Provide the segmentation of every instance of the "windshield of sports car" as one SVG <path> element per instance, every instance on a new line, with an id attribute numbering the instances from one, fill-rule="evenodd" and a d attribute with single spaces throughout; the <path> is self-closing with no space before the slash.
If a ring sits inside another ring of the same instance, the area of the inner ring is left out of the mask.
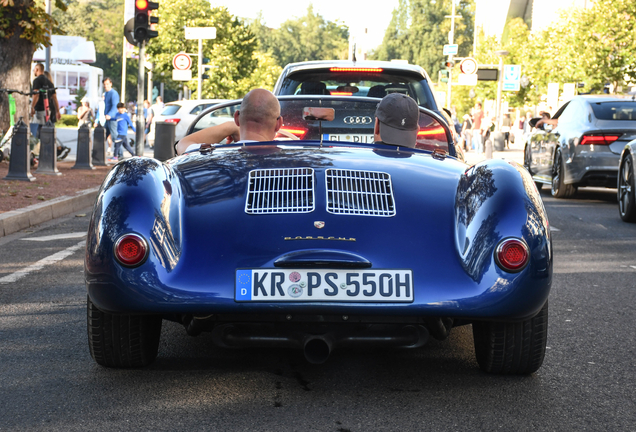
<path id="1" fill-rule="evenodd" d="M 373 99 L 352 97 L 336 97 L 326 96 L 318 97 L 304 96 L 280 97 L 281 113 L 284 123 L 276 140 L 321 140 L 325 142 L 374 143 L 375 110 L 379 101 Z M 420 112 L 419 127 L 416 148 L 427 150 L 433 150 L 440 149 L 454 156 L 454 151 L 449 149 L 450 132 L 444 122 L 439 120 L 434 113 L 421 108 Z M 192 133 L 223 121 L 233 121 L 233 117 L 228 114 L 237 111 L 240 105 L 240 100 L 231 103 L 223 104 L 211 108 L 195 121 L 188 133 Z M 307 119 L 308 108 L 326 108 L 333 109 L 333 121 L 326 121 Z"/>
<path id="2" fill-rule="evenodd" d="M 375 72 L 345 71 L 341 72 L 325 71 L 321 72 L 313 71 L 300 71 L 287 76 L 281 86 L 280 95 L 319 95 L 372 97 L 381 98 L 390 93 L 403 93 L 413 98 L 421 106 L 431 109 L 437 108 L 432 104 L 433 97 L 428 84 L 420 77 L 403 73 L 398 74 L 385 71 L 381 73 Z"/>

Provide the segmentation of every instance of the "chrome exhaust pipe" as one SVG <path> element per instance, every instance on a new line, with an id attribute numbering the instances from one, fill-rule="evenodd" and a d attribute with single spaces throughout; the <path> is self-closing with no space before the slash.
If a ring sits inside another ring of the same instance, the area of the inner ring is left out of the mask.
<path id="1" fill-rule="evenodd" d="M 331 338 L 324 336 L 311 336 L 305 340 L 303 351 L 304 349 L 304 355 L 307 361 L 312 364 L 323 364 L 328 358 L 332 349 L 332 343 Z"/>

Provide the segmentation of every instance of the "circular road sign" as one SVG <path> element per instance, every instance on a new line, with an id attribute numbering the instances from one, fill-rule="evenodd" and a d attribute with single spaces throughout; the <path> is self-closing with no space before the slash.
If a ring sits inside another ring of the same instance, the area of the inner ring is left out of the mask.
<path id="1" fill-rule="evenodd" d="M 474 74 L 476 73 L 478 69 L 478 65 L 475 59 L 473 58 L 464 58 L 460 63 L 459 68 L 460 66 L 460 71 L 465 74 Z"/>
<path id="2" fill-rule="evenodd" d="M 191 68 L 192 64 L 192 60 L 191 58 L 188 54 L 184 53 L 179 53 L 174 56 L 173 61 L 173 67 L 178 70 L 188 70 Z"/>

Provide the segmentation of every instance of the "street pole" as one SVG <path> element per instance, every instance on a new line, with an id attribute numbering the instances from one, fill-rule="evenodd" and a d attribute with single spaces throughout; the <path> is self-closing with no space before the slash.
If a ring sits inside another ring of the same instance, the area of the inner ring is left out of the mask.
<path id="1" fill-rule="evenodd" d="M 496 122 L 496 130 L 499 131 L 501 123 L 501 101 L 502 95 L 503 73 L 503 69 L 504 57 L 510 53 L 504 50 L 494 52 L 500 57 L 499 68 L 499 73 L 497 90 L 496 111 L 496 116 L 495 114 Z"/>
<path id="2" fill-rule="evenodd" d="M 455 14 L 456 10 L 455 0 L 452 0 L 452 8 L 451 15 L 445 18 L 451 18 L 451 29 L 448 34 L 449 44 L 453 46 L 454 36 L 454 32 L 455 18 L 460 18 L 463 16 Z M 451 67 L 448 68 L 448 74 L 447 97 L 446 104 L 448 109 L 451 110 L 452 81 L 452 66 Z M 453 62 L 453 55 L 449 53 L 448 58 L 448 62 L 452 65 Z"/>
<path id="3" fill-rule="evenodd" d="M 50 72 L 51 56 L 51 48 L 52 47 L 48 46 L 45 49 L 45 71 Z M 46 5 L 46 13 L 50 16 L 52 13 L 52 3 L 51 5 L 52 0 L 45 0 Z M 52 34 L 52 30 L 50 27 L 46 30 L 48 31 L 48 35 L 51 36 Z"/>
<path id="4" fill-rule="evenodd" d="M 126 86 L 127 66 L 126 45 L 127 41 L 125 35 L 123 39 L 122 60 L 122 64 L 121 87 L 121 101 L 125 103 L 126 95 Z"/>
<path id="5" fill-rule="evenodd" d="M 202 58 L 202 39 L 198 38 L 198 61 L 197 66 L 198 64 L 197 70 L 198 68 L 197 76 L 198 74 L 197 98 L 199 100 L 201 100 L 202 77 L 202 68 L 203 63 Z"/>
<path id="6" fill-rule="evenodd" d="M 137 156 L 143 156 L 145 140 L 145 121 L 143 109 L 145 73 L 145 68 L 144 64 L 145 56 L 145 41 L 139 42 L 139 65 L 138 72 L 137 95 L 137 112 L 135 152 Z"/>

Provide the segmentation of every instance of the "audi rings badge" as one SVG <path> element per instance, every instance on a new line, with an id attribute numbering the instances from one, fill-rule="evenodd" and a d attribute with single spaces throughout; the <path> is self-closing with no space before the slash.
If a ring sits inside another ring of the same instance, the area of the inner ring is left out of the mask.
<path id="1" fill-rule="evenodd" d="M 355 124 L 359 124 L 363 125 L 370 124 L 374 121 L 373 120 L 370 116 L 348 116 L 344 118 L 344 123 L 348 125 Z"/>

